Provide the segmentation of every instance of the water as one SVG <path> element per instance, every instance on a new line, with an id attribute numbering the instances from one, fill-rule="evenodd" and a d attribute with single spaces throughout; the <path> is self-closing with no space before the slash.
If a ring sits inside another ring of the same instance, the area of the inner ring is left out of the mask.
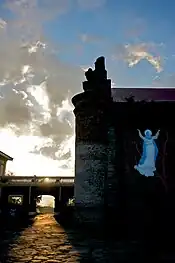
<path id="1" fill-rule="evenodd" d="M 19 262 L 44 263 L 51 263 L 66 262 L 70 263 L 79 262 L 107 262 L 107 257 L 112 263 L 112 254 L 117 254 L 119 256 L 124 255 L 128 256 L 126 252 L 126 244 L 123 248 L 120 244 L 117 250 L 112 245 L 110 251 L 106 251 L 106 242 L 101 238 L 96 237 L 95 233 L 86 234 L 81 230 L 70 228 L 63 228 L 56 220 L 52 214 L 39 214 L 31 222 L 26 225 L 20 226 L 9 224 L 1 234 L 0 247 L 1 251 L 0 256 L 0 263 L 15 263 Z"/>
<path id="2" fill-rule="evenodd" d="M 80 262 L 91 262 L 89 263 L 98 262 L 119 262 L 123 261 L 131 262 L 132 260 L 142 262 L 148 262 L 156 257 L 162 253 L 162 251 L 158 253 L 154 250 L 145 249 L 142 244 L 133 240 L 129 242 L 117 241 L 115 235 L 112 241 L 97 238 L 93 232 L 85 235 L 82 231 L 71 228 L 63 228 L 56 220 L 52 214 L 43 214 L 41 215 L 37 215 L 30 223 L 26 223 L 22 226 L 15 224 L 6 222 L 7 227 L 3 229 L 3 225 L 2 226 L 0 238 L 0 263 L 18 263 L 22 262 L 41 263 L 58 263 L 65 262 L 69 263 Z M 166 257 L 165 262 L 174 262 L 175 257 L 170 254 Z M 161 255 L 161 259 L 165 259 L 165 255 Z"/>
<path id="3" fill-rule="evenodd" d="M 1 250 L 0 262 L 15 262 L 13 263 L 22 262 L 31 262 L 36 263 L 43 262 L 51 263 L 62 262 L 77 262 L 79 255 L 78 251 L 74 249 L 68 240 L 68 236 L 62 227 L 56 221 L 52 214 L 45 214 L 36 216 L 29 226 L 23 229 L 16 231 L 12 228 L 11 230 L 7 229 L 5 235 L 5 239 L 1 240 L 1 244 L 3 245 L 5 253 Z"/>
<path id="4" fill-rule="evenodd" d="M 1 245 L 0 262 L 14 263 L 21 262 L 43 263 L 45 262 L 49 263 L 66 262 L 90 262 L 91 256 L 90 254 L 88 240 L 84 240 L 83 235 L 82 236 L 73 229 L 68 229 L 66 230 L 57 222 L 52 214 L 43 214 L 35 217 L 33 221 L 28 226 L 18 230 L 14 227 L 10 228 L 10 226 L 3 231 L 3 235 L 1 235 L 1 239 L 0 244 Z"/>

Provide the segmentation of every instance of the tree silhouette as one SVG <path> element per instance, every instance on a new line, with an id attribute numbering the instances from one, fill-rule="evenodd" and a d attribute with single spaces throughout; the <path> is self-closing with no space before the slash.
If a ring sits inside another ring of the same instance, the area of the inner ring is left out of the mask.
<path id="1" fill-rule="evenodd" d="M 125 101 L 129 103 L 134 103 L 135 101 L 135 95 L 134 97 L 131 93 L 129 96 L 124 98 Z"/>

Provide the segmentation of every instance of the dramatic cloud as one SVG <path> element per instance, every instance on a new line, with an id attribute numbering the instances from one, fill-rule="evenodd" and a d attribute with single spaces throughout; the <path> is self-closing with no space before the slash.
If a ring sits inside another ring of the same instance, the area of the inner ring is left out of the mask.
<path id="1" fill-rule="evenodd" d="M 147 60 L 155 69 L 159 74 L 162 70 L 163 72 L 162 62 L 160 56 L 154 56 L 152 53 L 153 50 L 154 52 L 156 45 L 153 43 L 142 43 L 140 44 L 132 45 L 130 44 L 117 46 L 115 52 L 114 56 L 113 54 L 113 59 L 122 60 L 123 60 L 127 63 L 129 67 L 132 67 L 137 64 L 142 60 Z"/>
<path id="2" fill-rule="evenodd" d="M 34 157 L 38 158 L 36 162 L 46 161 L 49 158 L 56 161 L 57 165 L 61 169 L 69 168 L 73 166 L 74 124 L 74 116 L 72 111 L 73 107 L 70 101 L 71 97 L 82 90 L 81 85 L 84 78 L 84 70 L 90 66 L 76 67 L 63 62 L 59 57 L 60 47 L 61 43 L 57 43 L 57 48 L 46 36 L 43 29 L 43 25 L 50 20 L 57 19 L 72 7 L 88 10 L 100 8 L 105 5 L 106 0 L 10 0 L 5 4 L 8 11 L 8 22 L 3 16 L 0 20 L 0 40 L 1 38 L 0 50 L 0 129 L 6 130 L 3 134 L 8 130 L 13 131 L 11 137 L 16 136 L 16 142 L 15 147 L 12 147 L 10 142 L 7 148 L 6 143 L 8 137 L 4 137 L 3 147 L 9 150 L 13 148 L 12 156 L 15 157 L 17 147 L 19 148 L 18 163 L 21 168 L 21 151 L 24 156 L 26 144 L 27 153 L 31 153 L 31 163 L 34 163 Z M 114 58 L 126 61 L 131 68 L 142 60 L 146 60 L 155 68 L 157 72 L 161 72 L 163 69 L 159 56 L 155 54 L 156 45 L 143 43 L 135 45 L 116 46 Z M 81 43 L 73 43 L 74 48 L 77 48 L 77 53 L 82 54 L 85 43 L 96 43 L 102 40 L 99 36 L 89 34 L 85 31 L 80 35 Z M 60 51 L 70 48 L 69 42 Z M 23 151 L 16 145 L 21 144 Z M 23 160 L 29 159 L 28 154 Z M 31 173 L 35 172 L 32 166 L 32 170 Z M 54 162 L 50 162 L 51 167 Z M 55 167 L 53 173 L 57 171 Z"/>
<path id="3" fill-rule="evenodd" d="M 53 159 L 63 158 L 62 155 L 66 158 L 70 158 L 70 150 L 68 147 L 66 152 L 60 153 L 68 141 L 73 137 L 74 127 L 74 119 L 70 98 L 81 90 L 81 83 L 84 77 L 81 68 L 68 65 L 60 60 L 58 54 L 55 57 L 54 49 L 43 33 L 42 27 L 44 22 L 65 12 L 69 7 L 70 1 L 63 1 L 55 0 L 51 1 L 19 0 L 7 2 L 6 6 L 13 14 L 12 18 L 7 22 L 2 19 L 0 21 L 0 36 L 1 40 L 0 51 L 0 128 L 9 127 L 19 136 L 28 134 L 35 136 L 48 137 L 49 141 L 45 141 L 34 147 L 33 152 L 48 156 Z"/>

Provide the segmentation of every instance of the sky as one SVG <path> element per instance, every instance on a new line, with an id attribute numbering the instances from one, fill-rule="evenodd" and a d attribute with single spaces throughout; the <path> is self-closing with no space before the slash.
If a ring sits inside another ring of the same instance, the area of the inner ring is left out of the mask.
<path id="1" fill-rule="evenodd" d="M 0 150 L 13 157 L 15 161 L 7 163 L 7 171 L 12 171 L 15 175 L 60 176 L 69 176 L 74 175 L 74 116 L 72 110 L 71 97 L 82 90 L 82 82 L 84 78 L 84 70 L 92 66 L 97 57 L 103 55 L 106 59 L 106 67 L 108 71 L 108 77 L 112 79 L 114 87 L 174 86 L 175 78 L 174 26 L 175 20 L 174 13 L 175 1 L 141 0 L 28 0 L 14 0 L 4 1 L 0 0 L 0 121 Z"/>

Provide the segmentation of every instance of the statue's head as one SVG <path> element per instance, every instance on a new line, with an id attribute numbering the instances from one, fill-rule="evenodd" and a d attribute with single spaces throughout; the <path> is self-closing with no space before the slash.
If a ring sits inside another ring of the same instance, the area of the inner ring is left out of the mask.
<path id="1" fill-rule="evenodd" d="M 149 139 L 150 138 L 152 137 L 152 131 L 148 129 L 146 131 L 145 129 L 144 135 L 145 133 L 145 137 Z"/>

